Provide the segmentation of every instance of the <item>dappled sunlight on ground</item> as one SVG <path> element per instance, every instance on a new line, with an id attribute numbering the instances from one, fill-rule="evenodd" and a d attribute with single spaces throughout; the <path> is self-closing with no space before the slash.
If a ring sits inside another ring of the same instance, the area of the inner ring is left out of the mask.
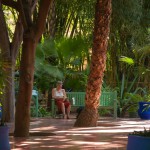
<path id="1" fill-rule="evenodd" d="M 72 150 L 95 150 L 93 149 L 102 150 L 126 150 L 127 138 L 128 133 L 129 133 L 135 130 L 139 130 L 143 129 L 143 127 L 149 128 L 150 126 L 150 121 L 144 121 L 137 118 L 138 119 L 120 119 L 114 120 L 111 118 L 101 118 L 98 122 L 98 126 L 96 127 L 82 128 L 75 128 L 73 127 L 75 120 L 74 118 L 73 118 L 69 120 L 45 118 L 38 118 L 36 119 L 32 119 L 31 122 L 30 137 L 28 138 L 15 138 L 12 136 L 10 136 L 10 140 L 11 148 L 13 150 L 30 150 L 34 149 L 39 150 L 47 150 L 51 149 L 55 150 L 59 149 Z"/>

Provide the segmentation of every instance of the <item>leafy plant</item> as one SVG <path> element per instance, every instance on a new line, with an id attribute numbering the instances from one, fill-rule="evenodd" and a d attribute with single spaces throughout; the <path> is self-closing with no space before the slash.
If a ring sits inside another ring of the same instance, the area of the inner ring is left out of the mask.
<path id="1" fill-rule="evenodd" d="M 98 112 L 100 116 L 104 116 L 109 115 L 110 117 L 111 113 L 111 110 L 109 110 L 104 108 L 100 108 L 98 111 Z"/>
<path id="2" fill-rule="evenodd" d="M 70 88 L 74 88 L 73 90 L 77 91 L 84 90 L 86 85 L 88 75 L 89 71 L 88 61 L 89 54 L 88 50 L 89 45 L 83 37 L 79 36 L 72 38 L 61 38 L 54 40 L 48 39 L 43 41 L 43 43 L 39 44 L 36 51 L 36 55 L 35 72 L 36 79 L 35 79 L 37 87 L 42 91 L 49 90 L 50 86 L 50 85 L 54 84 L 56 80 L 63 80 L 65 84 L 65 88 L 70 89 Z M 86 60 L 87 64 L 85 66 L 85 62 Z"/>
<path id="3" fill-rule="evenodd" d="M 150 94 L 146 94 L 148 95 L 144 95 L 143 100 L 143 101 L 148 102 L 150 102 Z M 143 112 L 148 110 L 150 108 L 150 104 L 148 103 L 144 105 L 145 107 L 143 110 Z"/>
<path id="4" fill-rule="evenodd" d="M 143 73 L 136 70 L 135 61 L 131 58 L 123 56 L 118 60 L 121 62 L 122 65 L 125 64 L 128 71 L 129 72 L 125 71 L 123 72 L 122 77 L 121 83 L 119 83 L 119 77 L 118 80 L 118 91 L 119 95 L 118 99 L 119 107 L 121 111 L 121 115 L 122 117 L 124 116 L 126 111 L 129 110 L 129 111 L 134 110 L 136 110 L 138 105 L 138 102 L 143 100 L 144 98 L 147 94 L 147 90 L 144 86 L 144 88 L 138 86 L 137 82 L 141 76 L 139 75 Z M 132 76 L 132 78 L 131 77 L 130 71 L 128 70 L 131 70 L 134 69 Z M 132 79 L 132 81 L 130 80 Z"/>
<path id="5" fill-rule="evenodd" d="M 35 81 L 37 86 L 39 90 L 44 91 L 49 89 L 49 87 L 50 83 L 54 83 L 57 79 L 62 80 L 63 76 L 63 73 L 61 69 L 59 68 L 58 63 L 58 53 L 57 53 L 55 45 L 54 40 L 48 39 L 46 40 L 44 40 L 44 42 L 38 45 L 36 51 L 35 71 Z"/>
<path id="6" fill-rule="evenodd" d="M 144 126 L 144 131 L 134 131 L 134 132 L 129 134 L 129 135 L 133 135 L 146 137 L 150 137 L 150 128 L 148 131 Z"/>
<path id="7" fill-rule="evenodd" d="M 45 108 L 41 106 L 39 106 L 38 111 L 38 117 L 43 117 L 50 116 L 50 112 L 47 111 L 46 108 Z M 31 107 L 31 111 L 30 109 L 31 113 L 31 116 L 34 117 L 36 116 L 36 112 L 34 107 Z"/>
<path id="8" fill-rule="evenodd" d="M 39 117 L 43 117 L 50 116 L 50 112 L 47 111 L 46 108 L 45 108 L 41 106 L 39 108 Z"/>

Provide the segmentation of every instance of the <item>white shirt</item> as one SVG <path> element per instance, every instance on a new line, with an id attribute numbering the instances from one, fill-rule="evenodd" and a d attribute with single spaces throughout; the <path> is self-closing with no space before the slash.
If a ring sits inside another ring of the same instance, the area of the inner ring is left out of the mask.
<path id="1" fill-rule="evenodd" d="M 54 92 L 54 96 L 57 97 L 64 97 L 64 94 L 63 89 L 62 89 L 58 91 L 55 87 Z"/>

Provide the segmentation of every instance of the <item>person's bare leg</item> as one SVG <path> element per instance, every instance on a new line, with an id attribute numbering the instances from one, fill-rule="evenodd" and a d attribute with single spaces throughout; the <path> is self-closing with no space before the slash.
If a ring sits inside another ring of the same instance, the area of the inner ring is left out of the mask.
<path id="1" fill-rule="evenodd" d="M 65 111 L 65 107 L 64 103 L 61 103 L 61 110 L 63 114 L 63 115 L 65 119 L 65 114 L 66 116 Z"/>
<path id="2" fill-rule="evenodd" d="M 71 106 L 70 104 L 66 110 L 67 112 L 67 119 L 71 118 L 69 117 L 70 115 Z"/>

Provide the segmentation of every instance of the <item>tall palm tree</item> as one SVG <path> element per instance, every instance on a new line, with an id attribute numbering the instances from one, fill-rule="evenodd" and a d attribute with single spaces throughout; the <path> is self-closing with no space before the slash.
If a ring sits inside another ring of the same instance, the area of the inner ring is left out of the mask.
<path id="1" fill-rule="evenodd" d="M 86 92 L 85 104 L 85 108 L 80 115 L 75 123 L 74 127 L 75 126 L 82 127 L 96 126 L 97 124 L 98 114 L 99 100 L 101 93 L 101 89 L 104 71 L 105 69 L 106 60 L 107 44 L 108 39 L 109 35 L 110 16 L 111 14 L 111 0 L 97 0 L 96 6 L 95 19 L 94 35 L 93 41 L 92 54 L 90 70 L 90 75 L 89 75 L 87 87 Z"/>

